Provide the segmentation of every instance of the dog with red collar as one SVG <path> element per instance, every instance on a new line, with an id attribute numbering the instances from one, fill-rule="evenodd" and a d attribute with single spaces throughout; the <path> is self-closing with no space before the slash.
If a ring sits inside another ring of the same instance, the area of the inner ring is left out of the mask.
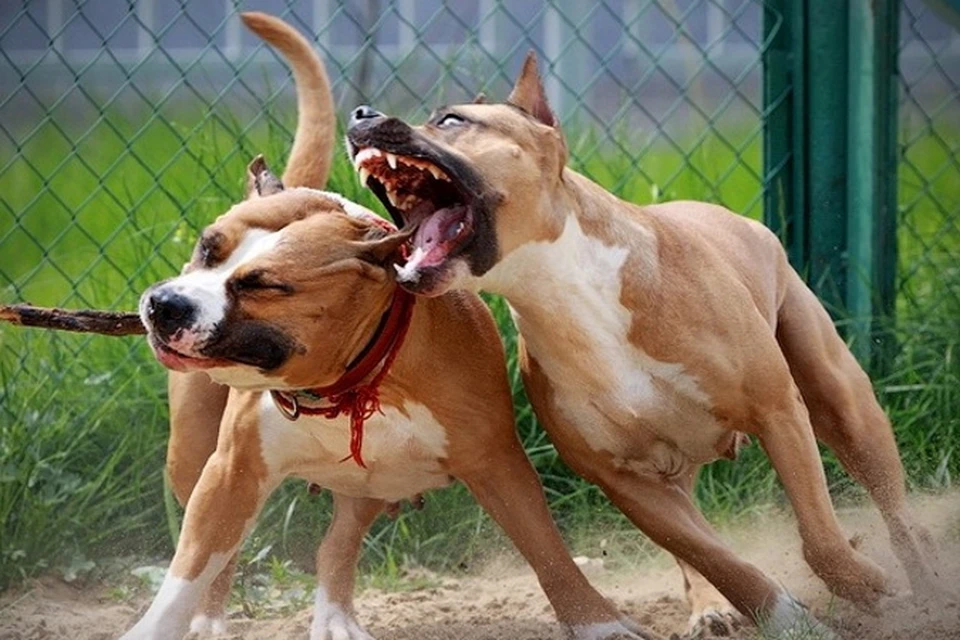
<path id="1" fill-rule="evenodd" d="M 550 516 L 539 481 L 517 438 L 503 349 L 490 314 L 479 296 L 463 292 L 419 301 L 396 285 L 394 261 L 408 238 L 364 208 L 322 189 L 328 172 L 333 143 L 332 103 L 323 66 L 305 39 L 282 21 L 260 14 L 244 14 L 245 23 L 284 54 L 295 71 L 300 116 L 293 149 L 282 181 L 274 176 L 260 157 L 249 166 L 248 196 L 204 230 L 185 272 L 144 292 L 139 309 L 157 360 L 171 370 L 172 433 L 168 468 L 179 498 L 187 503 L 183 527 L 171 567 L 152 605 L 124 638 L 180 638 L 190 630 L 219 632 L 223 630 L 223 607 L 238 550 L 264 502 L 285 477 L 297 476 L 332 490 L 335 515 L 317 554 L 318 584 L 310 639 L 368 640 L 351 607 L 356 563 L 365 531 L 387 505 L 462 480 L 531 564 L 560 620 L 576 639 L 649 638 L 593 589 L 571 559 Z"/>

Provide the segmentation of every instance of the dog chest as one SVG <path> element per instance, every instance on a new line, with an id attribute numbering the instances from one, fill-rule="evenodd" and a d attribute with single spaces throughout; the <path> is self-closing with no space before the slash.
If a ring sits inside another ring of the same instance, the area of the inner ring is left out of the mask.
<path id="1" fill-rule="evenodd" d="M 271 471 L 298 476 L 341 494 L 398 501 L 430 489 L 446 486 L 452 480 L 443 468 L 442 461 L 446 457 L 447 441 L 446 430 L 423 404 L 408 402 L 401 409 L 384 405 L 382 414 L 376 414 L 364 423 L 362 456 L 367 468 L 360 467 L 353 459 L 342 460 L 349 454 L 350 438 L 349 420 L 345 417 L 330 419 L 319 416 L 302 416 L 293 423 L 279 414 L 267 393 L 261 403 L 261 435 L 264 459 Z"/>
<path id="2" fill-rule="evenodd" d="M 614 246 L 584 234 L 576 220 L 570 219 L 560 237 L 552 243 L 532 243 L 519 248 L 504 261 L 513 274 L 538 273 L 535 282 L 518 288 L 514 282 L 504 283 L 515 321 L 529 352 L 551 382 L 553 408 L 562 419 L 578 431 L 592 448 L 629 459 L 642 458 L 655 441 L 677 449 L 688 461 L 703 462 L 718 457 L 717 443 L 727 434 L 711 414 L 711 400 L 681 363 L 658 361 L 629 341 L 632 313 L 621 301 L 622 278 L 637 275 L 622 273 L 631 251 L 655 251 L 651 248 Z"/>

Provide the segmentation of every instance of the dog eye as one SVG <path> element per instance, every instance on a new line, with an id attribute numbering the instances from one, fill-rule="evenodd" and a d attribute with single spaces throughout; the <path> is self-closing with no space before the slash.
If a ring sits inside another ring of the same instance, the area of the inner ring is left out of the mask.
<path id="1" fill-rule="evenodd" d="M 275 290 L 286 293 L 291 293 L 293 288 L 288 285 L 274 282 L 266 279 L 265 274 L 259 271 L 255 271 L 233 280 L 231 284 L 231 287 L 235 293 L 263 290 Z"/>
<path id="2" fill-rule="evenodd" d="M 454 113 L 447 113 L 438 120 L 436 124 L 437 128 L 446 128 L 460 126 L 467 122 L 464 118 Z"/>

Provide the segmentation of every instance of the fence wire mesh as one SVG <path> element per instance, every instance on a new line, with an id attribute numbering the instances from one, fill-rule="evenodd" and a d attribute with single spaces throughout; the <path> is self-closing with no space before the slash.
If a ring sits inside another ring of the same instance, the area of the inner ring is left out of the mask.
<path id="1" fill-rule="evenodd" d="M 280 0 L 256 2 L 189 0 L 28 0 L 0 3 L 0 293 L 4 302 L 26 300 L 37 304 L 131 308 L 146 285 L 178 271 L 198 230 L 239 196 L 243 164 L 258 151 L 280 161 L 289 143 L 295 116 L 288 73 L 277 57 L 243 29 L 237 12 L 247 8 L 280 14 L 314 39 L 330 70 L 341 113 L 362 101 L 414 119 L 437 105 L 471 98 L 478 92 L 504 97 L 525 52 L 532 47 L 540 53 L 548 93 L 566 128 L 573 166 L 630 200 L 645 202 L 683 197 L 716 201 L 752 217 L 762 217 L 762 62 L 764 14 L 772 9 L 760 0 L 607 0 L 603 1 L 409 0 Z M 958 265 L 960 188 L 958 85 L 960 38 L 918 0 L 907 0 L 902 13 L 900 309 L 908 310 L 958 302 L 957 278 L 940 277 Z M 119 361 L 147 362 L 143 345 L 5 330 L 0 337 L 0 366 L 5 410 L 17 414 L 7 380 L 24 378 L 43 385 L 72 380 L 101 385 Z M 347 170 L 336 172 L 330 186 L 361 198 Z M 122 380 L 136 389 L 156 388 L 159 371 Z"/>
<path id="2" fill-rule="evenodd" d="M 900 160 L 898 240 L 899 250 L 898 281 L 899 289 L 898 312 L 956 319 L 960 313 L 960 35 L 922 2 L 905 2 L 901 18 L 901 87 L 899 156 Z"/>

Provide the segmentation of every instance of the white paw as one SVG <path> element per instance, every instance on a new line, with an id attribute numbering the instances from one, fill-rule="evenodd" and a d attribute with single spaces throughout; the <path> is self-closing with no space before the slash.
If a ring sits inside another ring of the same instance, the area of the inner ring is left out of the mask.
<path id="1" fill-rule="evenodd" d="M 788 594 L 784 593 L 779 596 L 775 606 L 759 624 L 764 638 L 774 640 L 840 640 L 838 636 L 828 627 L 816 619 L 805 606 Z"/>
<path id="2" fill-rule="evenodd" d="M 338 604 L 329 601 L 325 589 L 318 587 L 315 599 L 314 615 L 310 633 L 310 640 L 375 640 L 357 622 L 352 614 Z"/>
<path id="3" fill-rule="evenodd" d="M 717 607 L 709 607 L 700 612 L 691 615 L 688 625 L 687 638 L 699 640 L 703 639 L 734 636 L 737 631 L 742 627 L 742 620 L 740 615 L 733 606 L 729 604 Z"/>
<path id="4" fill-rule="evenodd" d="M 626 621 L 616 621 L 583 625 L 574 625 L 570 627 L 570 635 L 575 640 L 647 640 L 654 637 L 649 635 L 634 623 Z"/>
<path id="5" fill-rule="evenodd" d="M 190 626 L 190 632 L 203 636 L 209 636 L 225 634 L 227 630 L 226 622 L 224 618 L 220 617 L 211 618 L 203 614 L 198 614 L 192 620 Z"/>

